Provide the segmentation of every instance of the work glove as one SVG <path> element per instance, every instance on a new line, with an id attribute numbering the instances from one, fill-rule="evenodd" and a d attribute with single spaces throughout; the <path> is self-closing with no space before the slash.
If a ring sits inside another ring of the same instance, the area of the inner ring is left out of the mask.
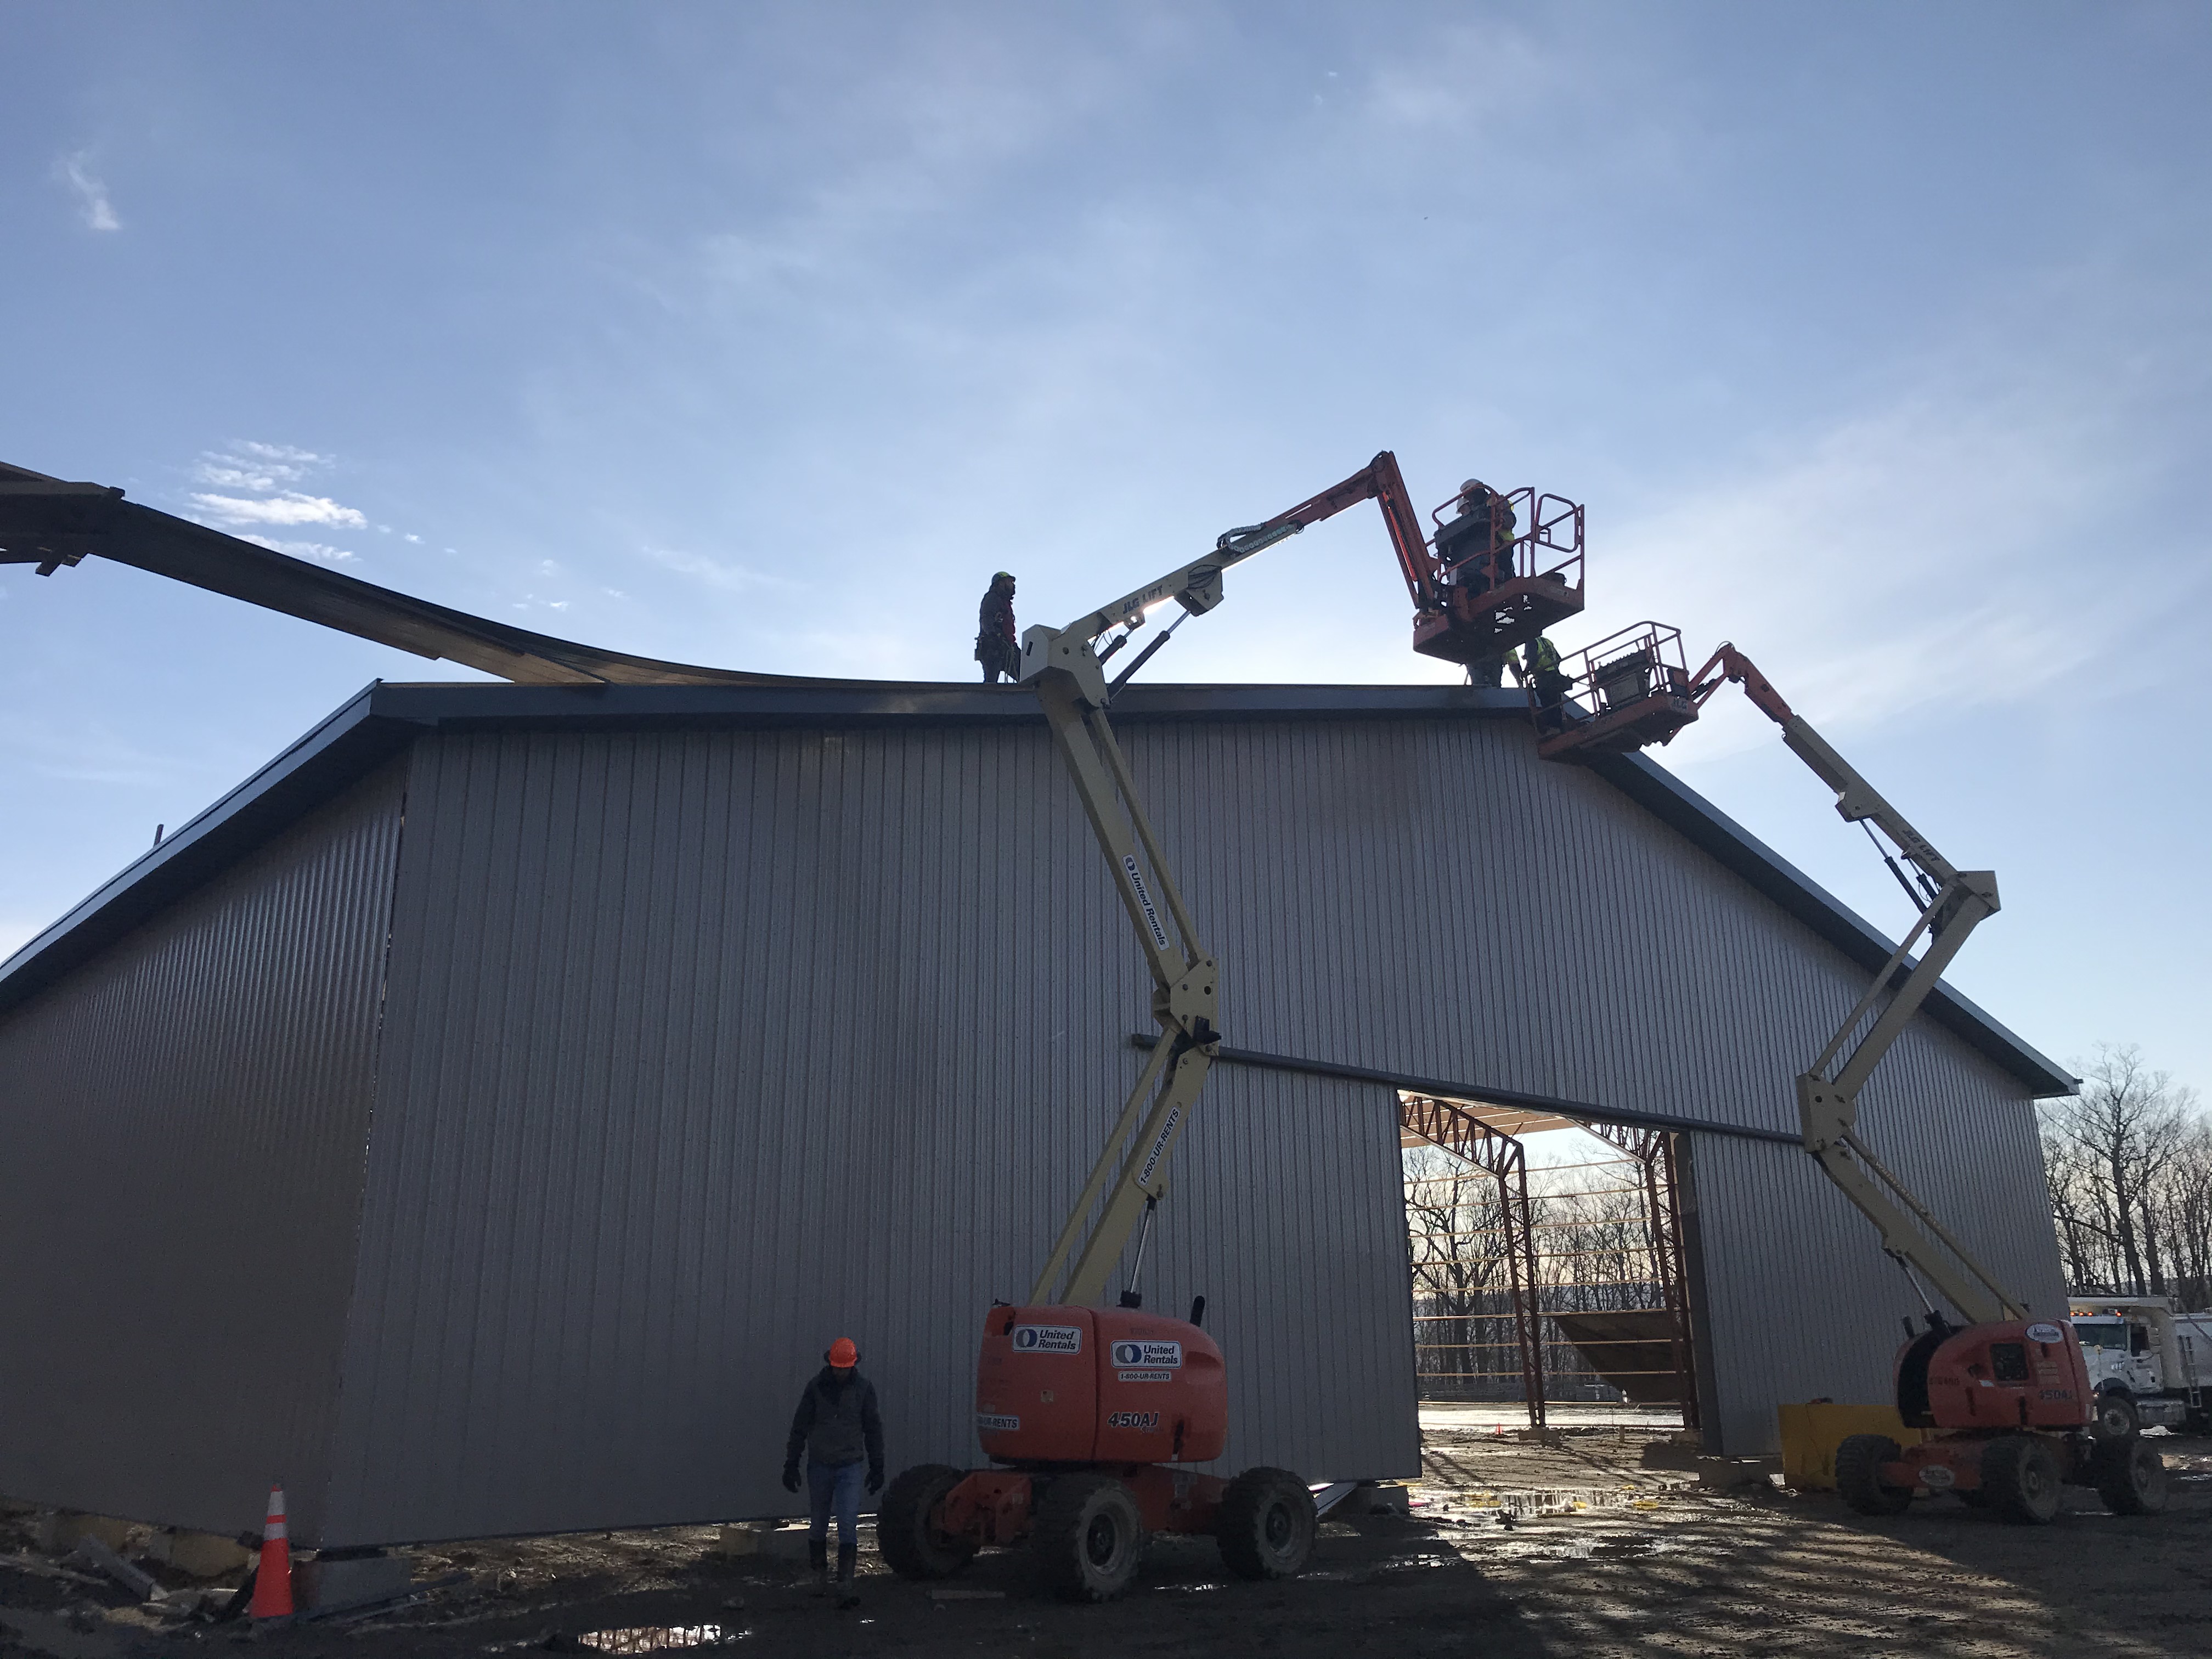
<path id="1" fill-rule="evenodd" d="M 795 1493 L 800 1489 L 800 1480 L 799 1464 L 794 1462 L 785 1464 L 782 1472 L 782 1484 L 787 1492 Z"/>
<path id="2" fill-rule="evenodd" d="M 880 1463 L 871 1465 L 866 1476 L 865 1485 L 866 1492 L 872 1495 L 880 1492 L 884 1483 L 884 1470 Z"/>

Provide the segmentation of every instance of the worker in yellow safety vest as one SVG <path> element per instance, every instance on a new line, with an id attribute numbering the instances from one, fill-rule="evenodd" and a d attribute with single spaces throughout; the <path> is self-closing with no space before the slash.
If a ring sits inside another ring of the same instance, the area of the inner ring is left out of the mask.
<path id="1" fill-rule="evenodd" d="M 1537 728 L 1540 733 L 1556 732 L 1564 730 L 1565 714 L 1563 702 L 1571 680 L 1561 670 L 1561 659 L 1554 644 L 1547 637 L 1541 636 L 1524 647 L 1522 660 L 1516 661 L 1509 654 L 1507 660 L 1512 665 L 1516 679 L 1533 691 Z"/>

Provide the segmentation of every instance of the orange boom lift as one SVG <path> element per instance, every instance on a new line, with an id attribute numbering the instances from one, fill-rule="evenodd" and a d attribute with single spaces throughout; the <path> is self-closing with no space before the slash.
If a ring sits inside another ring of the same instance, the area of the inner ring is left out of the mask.
<path id="1" fill-rule="evenodd" d="M 1166 1170 L 1220 1044 L 1217 967 L 1171 875 L 1107 716 L 1113 696 L 1184 621 L 1220 604 L 1226 568 L 1362 500 L 1377 500 L 1417 607 L 1415 648 L 1462 662 L 1519 646 L 1580 605 L 1581 509 L 1554 497 L 1517 492 L 1530 509 L 1528 534 L 1484 550 L 1512 559 L 1515 574 L 1475 591 L 1425 543 L 1393 456 L 1385 451 L 1352 478 L 1266 522 L 1226 532 L 1207 554 L 1060 629 L 1031 627 L 1023 637 L 1021 678 L 1038 696 L 1150 971 L 1158 1040 L 1023 1304 L 994 1304 L 985 1316 L 976 1378 L 975 1427 L 988 1469 L 924 1464 L 901 1473 L 881 1499 L 878 1538 L 886 1562 L 908 1577 L 937 1578 L 958 1571 L 984 1546 L 1026 1546 L 1044 1579 L 1069 1599 L 1103 1601 L 1127 1586 L 1150 1532 L 1212 1534 L 1230 1570 L 1251 1579 L 1289 1577 L 1304 1566 L 1316 1530 L 1316 1506 L 1305 1482 L 1289 1470 L 1255 1467 L 1227 1480 L 1187 1468 L 1219 1457 L 1227 1445 L 1229 1412 L 1224 1357 L 1202 1328 L 1203 1297 L 1181 1320 L 1146 1310 L 1138 1285 L 1153 1215 L 1166 1189 Z M 1103 667 L 1158 607 L 1172 603 L 1182 612 L 1109 684 Z M 1133 1267 L 1117 1306 L 1102 1306 L 1109 1277 L 1133 1237 Z"/>
<path id="2" fill-rule="evenodd" d="M 1863 1514 L 1897 1514 L 1920 1492 L 1949 1492 L 2014 1522 L 2046 1523 L 2057 1515 L 2063 1484 L 2094 1486 L 2113 1513 L 2154 1513 L 2166 1505 L 2166 1474 L 2160 1455 L 2141 1439 L 2133 1405 L 2121 1395 L 2092 1395 L 2086 1361 L 2063 1304 L 2040 1319 L 2006 1288 L 1872 1151 L 1856 1130 L 1858 1094 L 1978 924 L 1999 908 L 1994 872 L 1955 868 L 1791 707 L 1748 658 L 1723 642 L 1693 676 L 1684 668 L 1679 630 L 1647 622 L 1620 631 L 1570 659 L 1574 700 L 1539 726 L 1540 754 L 1561 761 L 1670 741 L 1724 684 L 1734 683 L 1781 729 L 1784 743 L 1835 793 L 1838 814 L 1862 825 L 1920 915 L 1864 995 L 1796 1084 L 1803 1146 L 1831 1180 L 1881 1232 L 1882 1248 L 1904 1270 L 1924 1310 L 1923 1328 L 1911 1327 L 1894 1360 L 1895 1402 L 1905 1425 L 1930 1433 L 1909 1451 L 1887 1435 L 1857 1435 L 1843 1441 L 1834 1462 L 1839 1491 Z"/>

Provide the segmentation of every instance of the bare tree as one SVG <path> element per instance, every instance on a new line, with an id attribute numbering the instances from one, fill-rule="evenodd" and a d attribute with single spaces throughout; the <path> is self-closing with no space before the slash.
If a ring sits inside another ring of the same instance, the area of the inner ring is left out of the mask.
<path id="1" fill-rule="evenodd" d="M 2080 1095 L 2043 1103 L 2040 1120 L 2055 1214 L 2069 1274 L 2077 1289 L 2168 1295 L 2168 1260 L 2179 1249 L 2196 1261 L 2185 1238 L 2193 1211 L 2187 1197 L 2197 1164 L 2211 1156 L 2196 1150 L 2206 1134 L 2193 1090 L 2176 1085 L 2167 1073 L 2149 1069 L 2136 1047 L 2100 1045 Z"/>
<path id="2" fill-rule="evenodd" d="M 1486 1360 L 1489 1326 L 1498 1322 L 1488 1304 L 1503 1277 L 1500 1201 L 1497 1177 L 1440 1149 L 1418 1148 L 1405 1153 L 1407 1208 L 1417 1322 L 1417 1371 L 1451 1393 L 1484 1393 L 1482 1374 L 1499 1368 Z"/>

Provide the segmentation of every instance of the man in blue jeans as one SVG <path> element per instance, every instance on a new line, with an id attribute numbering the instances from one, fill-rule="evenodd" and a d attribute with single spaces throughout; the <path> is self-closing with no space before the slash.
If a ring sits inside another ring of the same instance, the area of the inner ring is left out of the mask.
<path id="1" fill-rule="evenodd" d="M 805 1452 L 811 1500 L 810 1563 L 818 1595 L 828 1589 L 827 1524 L 834 1505 L 839 1526 L 838 1607 L 858 1606 L 854 1579 L 858 1520 L 865 1463 L 865 1488 L 871 1495 L 880 1491 L 884 1480 L 884 1446 L 877 1399 L 873 1385 L 858 1373 L 858 1346 L 848 1338 L 839 1338 L 825 1353 L 825 1367 L 807 1383 L 792 1423 L 782 1477 L 787 1492 L 799 1490 L 799 1459 Z"/>

